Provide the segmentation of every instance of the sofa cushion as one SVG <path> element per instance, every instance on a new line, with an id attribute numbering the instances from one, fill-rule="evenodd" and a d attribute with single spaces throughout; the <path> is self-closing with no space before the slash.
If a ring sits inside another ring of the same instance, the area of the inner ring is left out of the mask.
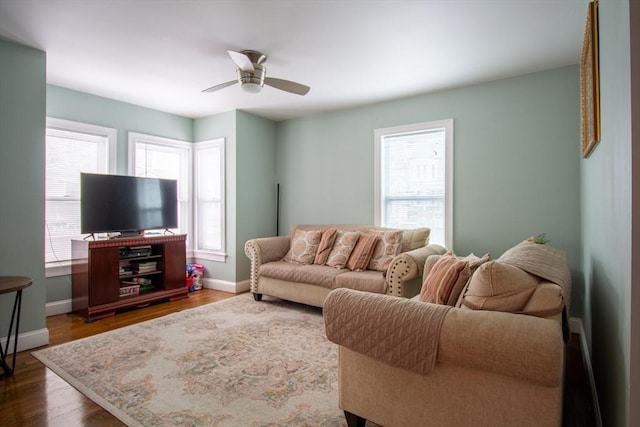
<path id="1" fill-rule="evenodd" d="M 322 230 L 301 230 L 297 229 L 291 237 L 290 248 L 285 256 L 284 261 L 293 262 L 303 264 L 311 264 L 314 262 L 316 253 L 322 237 Z"/>
<path id="2" fill-rule="evenodd" d="M 450 300 L 457 301 L 457 295 L 452 298 L 452 294 L 458 283 L 457 290 L 458 295 L 464 285 L 465 285 L 471 274 L 468 260 L 460 259 L 449 253 L 439 257 L 424 279 L 420 294 L 420 301 L 441 304 L 449 304 Z"/>
<path id="3" fill-rule="evenodd" d="M 346 267 L 353 271 L 359 271 L 366 270 L 373 254 L 374 249 L 378 239 L 378 235 L 361 233 L 355 246 L 347 262 Z"/>
<path id="4" fill-rule="evenodd" d="M 461 300 L 462 306 L 473 309 L 482 310 L 489 310 L 509 312 L 521 312 L 534 292 L 541 280 L 537 277 L 524 271 L 517 267 L 497 261 L 490 261 L 481 265 L 473 274 L 469 281 L 468 286 Z"/>
<path id="5" fill-rule="evenodd" d="M 401 252 L 405 252 L 419 248 L 424 246 L 428 243 L 430 235 L 430 228 L 423 227 L 421 228 L 411 229 L 403 231 L 402 243 Z"/>
<path id="6" fill-rule="evenodd" d="M 325 229 L 322 233 L 322 237 L 318 247 L 314 261 L 314 264 L 323 265 L 325 264 L 328 258 L 330 252 L 333 246 L 336 236 L 337 232 L 337 228 L 331 228 Z"/>
<path id="7" fill-rule="evenodd" d="M 307 283 L 320 286 L 331 289 L 334 288 L 336 276 L 349 270 L 341 270 L 326 266 L 321 266 L 313 264 L 307 265 L 279 261 L 262 264 L 257 272 L 261 276 L 293 282 L 303 283 Z"/>
<path id="8" fill-rule="evenodd" d="M 386 272 L 393 258 L 400 252 L 403 234 L 402 230 L 384 231 L 374 229 L 370 232 L 381 237 L 377 240 L 371 260 L 367 269 L 378 271 Z"/>
<path id="9" fill-rule="evenodd" d="M 338 230 L 333 247 L 330 252 L 327 260 L 326 265 L 340 269 L 345 267 L 350 255 L 354 248 L 358 240 L 359 236 L 359 232 Z"/>
<path id="10" fill-rule="evenodd" d="M 344 270 L 343 274 L 336 275 L 334 285 L 335 288 L 347 288 L 351 289 L 384 294 L 386 293 L 386 282 L 382 272 L 368 270 L 362 271 L 350 271 Z"/>

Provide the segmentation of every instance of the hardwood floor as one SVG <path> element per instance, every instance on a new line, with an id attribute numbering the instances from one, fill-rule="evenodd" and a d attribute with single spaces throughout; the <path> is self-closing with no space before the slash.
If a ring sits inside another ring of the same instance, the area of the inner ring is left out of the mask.
<path id="1" fill-rule="evenodd" d="M 46 368 L 29 353 L 33 350 L 18 353 L 16 361 L 16 372 L 10 377 L 0 381 L 0 426 L 89 426 L 94 427 L 123 426 L 124 424 Z M 162 316 L 174 312 L 233 297 L 231 293 L 207 289 L 203 289 L 189 294 L 189 298 L 172 302 L 161 303 L 138 309 L 120 312 L 114 316 L 86 324 L 81 317 L 74 315 L 60 315 L 47 317 L 47 325 L 50 335 L 50 345 L 56 345 Z"/>
<path id="2" fill-rule="evenodd" d="M 123 426 L 124 424 L 50 371 L 29 353 L 33 350 L 17 353 L 16 370 L 14 375 L 0 381 L 0 427 L 24 426 L 89 426 L 94 427 Z M 114 316 L 91 323 L 85 323 L 83 319 L 74 315 L 58 315 L 47 318 L 47 325 L 50 335 L 50 345 L 56 345 L 158 317 L 174 312 L 233 297 L 234 294 L 213 290 L 203 289 L 189 294 L 189 299 L 151 305 L 143 308 L 121 312 Z M 596 426 L 593 403 L 580 349 L 579 338 L 575 333 L 568 346 L 563 427 Z"/>

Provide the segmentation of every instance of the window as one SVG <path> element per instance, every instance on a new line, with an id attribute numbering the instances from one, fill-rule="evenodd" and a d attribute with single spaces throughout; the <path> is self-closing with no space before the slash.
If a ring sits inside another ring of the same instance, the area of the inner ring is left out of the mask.
<path id="1" fill-rule="evenodd" d="M 116 143 L 116 129 L 52 118 L 47 118 L 46 138 L 45 231 L 45 264 L 48 276 L 63 274 L 67 271 L 57 271 L 56 268 L 67 266 L 71 258 L 71 239 L 81 237 L 80 230 L 80 173 L 112 173 L 115 167 Z"/>
<path id="2" fill-rule="evenodd" d="M 171 231 L 189 234 L 190 221 L 191 179 L 190 173 L 191 167 L 191 143 L 182 141 L 129 132 L 129 175 L 178 180 L 178 209 L 179 229 Z"/>
<path id="3" fill-rule="evenodd" d="M 453 119 L 375 130 L 375 220 L 377 225 L 399 228 L 429 227 L 431 231 L 430 242 L 439 244 L 452 249 L 452 236 Z"/>
<path id="4" fill-rule="evenodd" d="M 219 139 L 194 143 L 194 179 L 195 183 L 194 200 L 195 216 L 194 227 L 196 256 L 200 258 L 224 261 L 225 241 L 225 206 L 224 202 L 225 174 L 224 166 L 225 162 L 224 139 Z"/>

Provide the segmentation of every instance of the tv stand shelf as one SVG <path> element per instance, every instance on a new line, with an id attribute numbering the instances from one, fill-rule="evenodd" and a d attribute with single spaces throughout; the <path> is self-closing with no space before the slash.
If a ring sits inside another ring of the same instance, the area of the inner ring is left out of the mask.
<path id="1" fill-rule="evenodd" d="M 72 312 L 80 315 L 91 321 L 114 315 L 117 310 L 143 305 L 162 300 L 175 300 L 189 297 L 185 279 L 186 249 L 186 235 L 164 235 L 158 236 L 111 239 L 85 240 L 72 239 Z M 143 279 L 153 288 L 149 290 L 142 290 L 136 295 L 120 295 L 120 288 L 130 286 L 132 281 Z M 148 254 L 132 257 L 122 256 L 129 248 L 148 247 Z"/>

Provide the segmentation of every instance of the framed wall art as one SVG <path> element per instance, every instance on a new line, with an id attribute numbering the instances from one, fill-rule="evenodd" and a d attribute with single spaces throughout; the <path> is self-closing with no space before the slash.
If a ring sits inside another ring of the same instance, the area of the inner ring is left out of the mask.
<path id="1" fill-rule="evenodd" d="M 588 4 L 586 23 L 581 56 L 580 67 L 581 109 L 581 153 L 583 158 L 588 158 L 600 140 L 600 99 L 599 76 L 598 37 L 598 2 L 595 0 Z"/>

